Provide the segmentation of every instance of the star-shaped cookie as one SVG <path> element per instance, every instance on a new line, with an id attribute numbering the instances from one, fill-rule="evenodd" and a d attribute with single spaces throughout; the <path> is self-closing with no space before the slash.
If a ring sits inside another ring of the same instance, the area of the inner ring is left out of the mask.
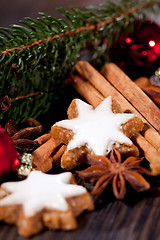
<path id="1" fill-rule="evenodd" d="M 80 186 L 76 184 L 74 178 L 70 172 L 63 173 L 54 175 L 45 174 L 39 171 L 34 171 L 30 173 L 28 178 L 22 181 L 16 182 L 10 182 L 2 184 L 0 193 L 0 196 L 3 195 L 0 201 L 0 220 L 13 224 L 17 224 L 20 234 L 24 236 L 30 236 L 40 231 L 45 227 L 52 229 L 59 229 L 70 230 L 76 228 L 76 221 L 75 216 L 78 215 L 86 209 L 93 210 L 94 207 L 93 202 L 89 194 L 84 187 Z"/>
<path id="2" fill-rule="evenodd" d="M 86 157 L 86 154 L 90 154 L 106 156 L 114 147 L 119 150 L 121 154 L 126 153 L 127 155 L 130 154 L 138 156 L 139 152 L 135 145 L 134 145 L 130 139 L 131 137 L 136 136 L 139 131 L 143 129 L 143 122 L 137 117 L 133 114 L 127 113 L 122 113 L 120 109 L 117 104 L 113 101 L 111 97 L 108 97 L 101 102 L 95 109 L 90 105 L 86 103 L 79 99 L 74 99 L 71 104 L 68 110 L 68 115 L 69 119 L 58 122 L 52 126 L 51 131 L 53 137 L 58 140 L 66 144 L 67 144 L 67 148 L 62 157 L 61 161 L 61 165 L 63 168 L 70 169 L 74 167 L 78 164 L 85 161 Z"/>

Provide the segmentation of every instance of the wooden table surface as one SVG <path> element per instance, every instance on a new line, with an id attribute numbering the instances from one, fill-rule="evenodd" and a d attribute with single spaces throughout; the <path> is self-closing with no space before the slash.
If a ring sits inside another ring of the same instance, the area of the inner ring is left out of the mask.
<path id="1" fill-rule="evenodd" d="M 124 201 L 115 200 L 115 199 L 112 195 L 111 190 L 105 191 L 107 192 L 98 199 L 94 199 L 95 203 L 95 211 L 91 212 L 85 212 L 77 219 L 78 223 L 78 227 L 76 230 L 67 232 L 61 231 L 55 231 L 45 230 L 37 235 L 29 238 L 35 240 L 46 240 L 50 239 L 63 240 L 61 239 L 70 240 L 140 240 L 159 240 L 160 238 L 160 179 L 156 177 L 150 181 L 152 186 L 150 190 L 146 192 L 140 193 L 136 193 L 131 190 L 128 192 L 126 197 Z M 18 235 L 16 226 L 11 226 L 1 222 L 0 225 L 0 240 L 23 240 L 28 239 Z"/>

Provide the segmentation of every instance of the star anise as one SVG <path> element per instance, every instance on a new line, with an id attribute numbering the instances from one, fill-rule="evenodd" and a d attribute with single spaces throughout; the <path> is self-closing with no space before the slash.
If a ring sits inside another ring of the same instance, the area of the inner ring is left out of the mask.
<path id="1" fill-rule="evenodd" d="M 141 161 L 142 162 L 143 158 L 139 158 L 132 156 L 128 157 L 125 161 L 122 162 L 121 155 L 117 150 L 113 149 L 110 154 L 109 158 L 102 156 L 98 156 L 88 155 L 88 162 L 91 166 L 84 170 L 80 171 L 76 171 L 80 177 L 84 180 L 89 180 L 92 184 L 96 183 L 93 189 L 92 194 L 98 196 L 103 192 L 112 180 L 113 195 L 118 199 L 123 199 L 126 194 L 126 181 L 138 192 L 144 191 L 149 189 L 150 185 L 144 178 L 141 174 L 151 175 L 151 173 L 146 169 L 140 166 Z"/>
<path id="2" fill-rule="evenodd" d="M 17 151 L 21 153 L 26 152 L 33 152 L 36 148 L 40 146 L 40 145 L 37 141 L 33 140 L 42 132 L 42 125 L 31 127 L 27 127 L 22 129 L 18 131 L 17 130 L 18 128 L 16 124 L 13 120 L 9 120 L 6 124 L 5 128 L 9 135 L 10 135 L 13 142 Z"/>

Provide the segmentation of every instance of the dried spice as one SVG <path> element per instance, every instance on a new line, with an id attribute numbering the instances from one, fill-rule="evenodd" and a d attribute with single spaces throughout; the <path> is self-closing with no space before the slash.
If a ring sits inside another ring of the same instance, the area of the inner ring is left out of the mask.
<path id="1" fill-rule="evenodd" d="M 132 156 L 128 157 L 123 163 L 120 154 L 117 150 L 113 149 L 110 154 L 109 158 L 102 156 L 96 156 L 88 155 L 88 162 L 91 166 L 84 170 L 80 171 L 76 171 L 80 177 L 84 180 L 88 180 L 95 185 L 93 189 L 92 194 L 99 196 L 106 188 L 112 180 L 113 195 L 118 199 L 123 199 L 126 194 L 126 181 L 138 192 L 144 191 L 149 189 L 150 185 L 144 178 L 141 174 L 151 175 L 151 173 L 146 169 L 140 166 L 141 161 L 142 162 L 143 158 L 139 158 Z"/>
<path id="2" fill-rule="evenodd" d="M 9 119 L 6 124 L 5 127 L 5 129 L 10 136 L 12 136 L 18 131 L 18 127 L 15 121 L 11 119 Z"/>
<path id="3" fill-rule="evenodd" d="M 150 87 L 146 87 L 144 90 L 144 91 L 152 100 L 159 108 L 160 106 L 160 87 L 154 86 L 148 86 Z"/>
<path id="4" fill-rule="evenodd" d="M 3 111 L 8 111 L 12 103 L 12 99 L 8 97 L 8 95 L 7 95 L 3 97 L 2 97 L 0 101 L 0 110 Z"/>
<path id="5" fill-rule="evenodd" d="M 30 127 L 24 128 L 19 131 L 12 136 L 12 140 L 23 139 L 32 139 L 36 137 L 34 136 L 38 136 L 36 135 L 42 132 L 42 125 L 41 125 L 34 127 Z"/>
<path id="6" fill-rule="evenodd" d="M 17 150 L 17 151 L 22 152 L 33 152 L 36 148 L 40 146 L 40 143 L 39 145 L 38 141 L 27 139 L 15 139 L 17 140 L 13 140 L 14 145 Z"/>
<path id="7" fill-rule="evenodd" d="M 6 129 L 9 134 L 10 135 L 16 149 L 21 155 L 19 158 L 20 162 L 20 165 L 18 169 L 18 174 L 23 177 L 28 175 L 32 169 L 33 166 L 38 170 L 45 172 L 50 171 L 53 165 L 57 165 L 60 161 L 61 157 L 65 151 L 66 147 L 59 142 L 53 138 L 51 138 L 51 133 L 49 132 L 42 135 L 41 136 L 42 129 L 42 125 L 39 125 L 39 122 L 35 121 L 33 120 L 35 119 L 29 119 L 29 124 L 34 125 L 34 127 L 28 127 L 24 128 L 17 132 L 18 128 L 16 124 L 13 120 L 9 120 L 6 124 Z M 32 161 L 28 164 L 29 163 L 23 162 L 27 159 L 31 160 L 30 159 L 31 155 L 33 157 L 34 161 Z"/>
<path id="8" fill-rule="evenodd" d="M 10 135 L 15 147 L 18 152 L 22 153 L 27 152 L 31 153 L 32 152 L 38 147 L 40 146 L 39 142 L 35 140 L 34 141 L 35 137 L 39 136 L 42 131 L 42 125 L 37 126 L 33 127 L 28 127 L 24 128 L 19 131 L 17 131 L 18 127 L 14 121 L 10 119 L 6 124 L 5 128 L 8 134 Z"/>
<path id="9" fill-rule="evenodd" d="M 51 137 L 49 139 L 34 151 L 32 152 L 33 160 L 33 164 L 37 171 L 38 170 L 39 170 L 43 172 L 47 172 L 52 169 L 52 167 L 58 164 L 60 164 L 59 163 L 64 152 L 66 148 L 64 145 L 63 145 L 58 141 Z"/>

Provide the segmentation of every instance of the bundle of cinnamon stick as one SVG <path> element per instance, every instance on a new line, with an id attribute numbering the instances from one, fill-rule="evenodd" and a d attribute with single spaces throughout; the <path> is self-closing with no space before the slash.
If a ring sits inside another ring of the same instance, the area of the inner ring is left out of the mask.
<path id="1" fill-rule="evenodd" d="M 72 84 L 76 90 L 80 93 L 83 98 L 95 108 L 105 97 L 112 96 L 121 106 L 124 112 L 131 112 L 135 114 L 144 121 L 144 127 L 143 132 L 140 133 L 136 139 L 136 143 L 143 152 L 145 157 L 149 162 L 151 170 L 153 175 L 157 175 L 160 174 L 160 137 L 159 133 L 160 127 L 160 110 L 144 92 L 117 66 L 113 63 L 107 63 L 102 69 L 100 73 L 92 66 L 88 62 L 84 61 L 79 61 L 75 67 L 78 73 L 75 73 L 70 76 Z"/>

